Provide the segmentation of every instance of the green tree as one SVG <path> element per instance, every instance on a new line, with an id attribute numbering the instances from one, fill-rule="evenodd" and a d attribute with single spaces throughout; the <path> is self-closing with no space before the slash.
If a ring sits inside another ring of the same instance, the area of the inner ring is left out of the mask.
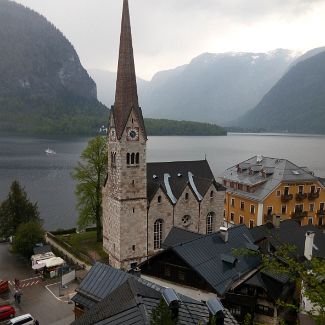
<path id="1" fill-rule="evenodd" d="M 89 141 L 86 148 L 81 155 L 81 162 L 79 162 L 72 175 L 73 179 L 77 181 L 75 193 L 76 193 L 78 199 L 78 203 L 77 207 L 79 212 L 78 225 L 83 228 L 92 224 L 96 224 L 97 232 L 97 241 L 102 241 L 102 189 L 107 173 L 108 158 L 107 151 L 107 146 L 106 137 L 98 136 Z"/>
<path id="2" fill-rule="evenodd" d="M 0 208 L 0 236 L 7 237 L 15 235 L 17 229 L 21 224 L 26 223 L 30 221 L 34 221 L 41 222 L 40 215 L 38 209 L 37 203 L 30 202 L 24 189 L 20 185 L 18 181 L 14 181 L 11 186 L 9 193 L 6 200 L 1 203 Z"/>
<path id="3" fill-rule="evenodd" d="M 263 269 L 275 274 L 286 275 L 300 287 L 302 288 L 305 297 L 311 302 L 314 307 L 314 309 L 309 312 L 310 316 L 315 320 L 317 324 L 321 325 L 325 324 L 325 260 L 320 258 L 314 257 L 310 260 L 301 261 L 301 260 L 297 258 L 296 248 L 294 245 L 284 244 L 276 248 L 276 252 L 272 257 L 270 254 L 261 252 L 254 252 L 247 249 L 234 249 L 233 251 L 235 255 L 256 255 L 261 256 L 262 264 Z M 277 304 L 287 308 L 293 308 L 299 311 L 300 306 L 295 306 L 282 301 L 278 301 Z"/>
<path id="4" fill-rule="evenodd" d="M 277 247 L 276 258 L 271 258 L 267 255 L 262 255 L 263 265 L 265 269 L 278 274 L 286 274 L 300 286 L 301 285 L 305 297 L 313 304 L 314 308 L 311 310 L 310 315 L 316 322 L 316 323 L 321 325 L 325 323 L 325 260 L 313 256 L 312 259 L 302 262 L 296 258 L 296 247 L 289 245 L 283 245 L 278 248 Z M 278 303 L 282 305 L 282 302 Z"/>
<path id="5" fill-rule="evenodd" d="M 17 230 L 16 234 L 13 241 L 13 248 L 14 252 L 26 257 L 30 257 L 33 253 L 33 249 L 36 243 L 43 242 L 44 240 L 44 231 L 41 226 L 39 222 L 35 221 L 30 221 L 20 225 Z"/>
<path id="6" fill-rule="evenodd" d="M 150 322 L 150 325 L 175 325 L 177 321 L 173 320 L 171 311 L 163 299 L 161 299 L 159 303 L 155 309 L 153 309 Z"/>

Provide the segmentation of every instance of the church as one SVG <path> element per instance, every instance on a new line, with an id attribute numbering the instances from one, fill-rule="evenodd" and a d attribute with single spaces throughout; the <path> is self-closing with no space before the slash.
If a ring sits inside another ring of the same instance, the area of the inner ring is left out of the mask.
<path id="1" fill-rule="evenodd" d="M 161 246 L 172 227 L 178 227 L 198 233 L 207 234 L 217 231 L 223 222 L 225 188 L 216 182 L 207 160 L 193 161 L 161 162 L 146 163 L 146 145 L 148 140 L 142 113 L 138 100 L 129 11 L 128 0 L 124 0 L 123 5 L 118 66 L 114 107 L 112 106 L 108 127 L 108 175 L 103 190 L 103 248 L 109 255 L 109 262 L 112 267 L 128 270 L 161 250 Z"/>

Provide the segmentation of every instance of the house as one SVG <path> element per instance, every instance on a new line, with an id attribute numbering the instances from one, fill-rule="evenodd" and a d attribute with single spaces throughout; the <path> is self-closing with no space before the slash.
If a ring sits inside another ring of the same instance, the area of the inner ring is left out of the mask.
<path id="1" fill-rule="evenodd" d="M 275 226 L 269 224 L 251 229 L 251 233 L 255 240 L 262 248 L 266 252 L 275 253 L 283 244 L 288 244 L 296 249 L 291 254 L 291 256 L 301 263 L 305 263 L 306 261 L 310 261 L 312 257 L 324 260 L 325 258 L 325 235 L 324 230 L 312 225 L 300 226 L 295 220 L 286 220 Z M 302 289 L 300 293 L 300 298 L 301 312 L 299 315 L 302 324 L 314 324 L 311 319 L 308 320 L 308 313 L 317 313 L 318 307 L 313 305 L 307 298 L 304 293 L 304 287 L 302 282 Z M 324 283 L 325 279 L 325 275 L 319 274 L 319 281 Z"/>
<path id="2" fill-rule="evenodd" d="M 183 295 L 179 294 L 170 288 L 165 288 L 122 271 L 100 263 L 96 263 L 88 273 L 77 290 L 77 294 L 72 298 L 75 303 L 76 319 L 72 324 L 77 325 L 104 324 L 133 324 L 137 325 L 150 324 L 150 320 L 152 312 L 157 306 L 161 300 L 165 301 L 171 309 L 173 315 L 177 320 L 177 324 L 208 324 L 211 315 L 215 315 L 220 316 L 220 324 L 231 325 L 239 324 L 222 305 L 218 300 L 214 298 L 205 303 L 193 299 Z M 211 308 L 211 306 L 218 306 L 218 309 Z"/>
<path id="3" fill-rule="evenodd" d="M 260 264 L 260 258 L 257 256 L 236 256 L 233 250 L 238 248 L 257 249 L 259 247 L 253 244 L 253 239 L 248 228 L 244 225 L 239 225 L 224 231 L 218 232 L 210 235 L 198 236 L 192 233 L 186 236 L 193 236 L 193 239 L 186 242 L 178 241 L 179 237 L 182 241 L 185 235 L 180 237 L 179 234 L 186 232 L 184 230 L 173 228 L 166 240 L 171 246 L 140 264 L 141 273 L 147 275 L 160 278 L 207 291 L 216 293 L 219 297 L 223 297 L 233 284 L 249 274 L 256 272 Z"/>
<path id="4" fill-rule="evenodd" d="M 261 260 L 258 253 L 259 247 L 255 243 L 255 239 L 248 228 L 244 225 L 239 225 L 226 229 L 222 228 L 219 232 L 209 235 L 203 235 L 177 228 L 173 228 L 167 237 L 163 245 L 166 249 L 140 264 L 141 273 L 150 277 L 146 279 L 153 281 L 155 277 L 185 286 L 192 287 L 214 293 L 221 299 L 223 304 L 238 321 L 242 321 L 249 312 L 255 321 L 272 324 L 280 316 L 284 315 L 285 310 L 278 307 L 276 303 L 278 299 L 288 300 L 292 295 L 294 286 L 290 279 L 284 275 L 272 274 L 261 269 Z M 241 254 L 241 249 L 253 254 Z"/>
<path id="5" fill-rule="evenodd" d="M 294 219 L 302 225 L 311 224 L 321 226 L 325 224 L 325 193 L 324 180 L 318 178 L 306 167 L 299 167 L 293 163 L 285 159 L 274 158 L 259 156 L 255 156 L 227 169 L 221 176 L 223 185 L 227 188 L 226 197 L 224 204 L 224 219 L 229 224 L 240 224 L 244 223 L 248 227 L 252 228 L 264 224 L 268 221 L 278 223 L 283 220 Z"/>

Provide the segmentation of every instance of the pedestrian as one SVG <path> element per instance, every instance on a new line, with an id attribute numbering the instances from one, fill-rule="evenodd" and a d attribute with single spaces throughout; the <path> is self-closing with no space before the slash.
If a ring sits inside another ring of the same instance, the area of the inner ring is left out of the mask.
<path id="1" fill-rule="evenodd" d="M 39 325 L 39 321 L 37 320 L 36 319 L 34 324 L 36 325 Z"/>
<path id="2" fill-rule="evenodd" d="M 22 293 L 19 291 L 17 291 L 16 294 L 16 301 L 19 306 L 21 302 L 21 297 Z"/>

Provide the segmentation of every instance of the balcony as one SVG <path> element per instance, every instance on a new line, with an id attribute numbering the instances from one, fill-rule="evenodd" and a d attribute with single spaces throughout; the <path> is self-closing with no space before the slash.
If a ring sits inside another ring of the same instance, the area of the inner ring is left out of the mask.
<path id="1" fill-rule="evenodd" d="M 313 199 L 319 198 L 319 192 L 310 192 L 312 193 L 308 193 L 308 199 L 311 200 L 315 200 Z"/>
<path id="2" fill-rule="evenodd" d="M 227 292 L 225 295 L 227 302 L 232 303 L 236 305 L 240 305 L 245 306 L 255 307 L 255 306 L 257 302 L 257 297 L 248 295 L 246 294 L 236 294 L 238 293 Z"/>
<path id="3" fill-rule="evenodd" d="M 285 194 L 281 195 L 281 200 L 284 204 L 285 203 L 293 199 L 293 195 L 291 194 Z"/>
<path id="4" fill-rule="evenodd" d="M 317 211 L 317 215 L 323 217 L 321 216 L 325 216 L 325 210 L 323 209 Z"/>
<path id="5" fill-rule="evenodd" d="M 302 201 L 307 198 L 307 193 L 297 193 L 295 197 L 296 199 L 296 201 Z"/>
<path id="6" fill-rule="evenodd" d="M 292 212 L 291 217 L 293 219 L 300 219 L 306 217 L 307 217 L 308 213 L 307 211 L 296 210 L 295 212 Z"/>

